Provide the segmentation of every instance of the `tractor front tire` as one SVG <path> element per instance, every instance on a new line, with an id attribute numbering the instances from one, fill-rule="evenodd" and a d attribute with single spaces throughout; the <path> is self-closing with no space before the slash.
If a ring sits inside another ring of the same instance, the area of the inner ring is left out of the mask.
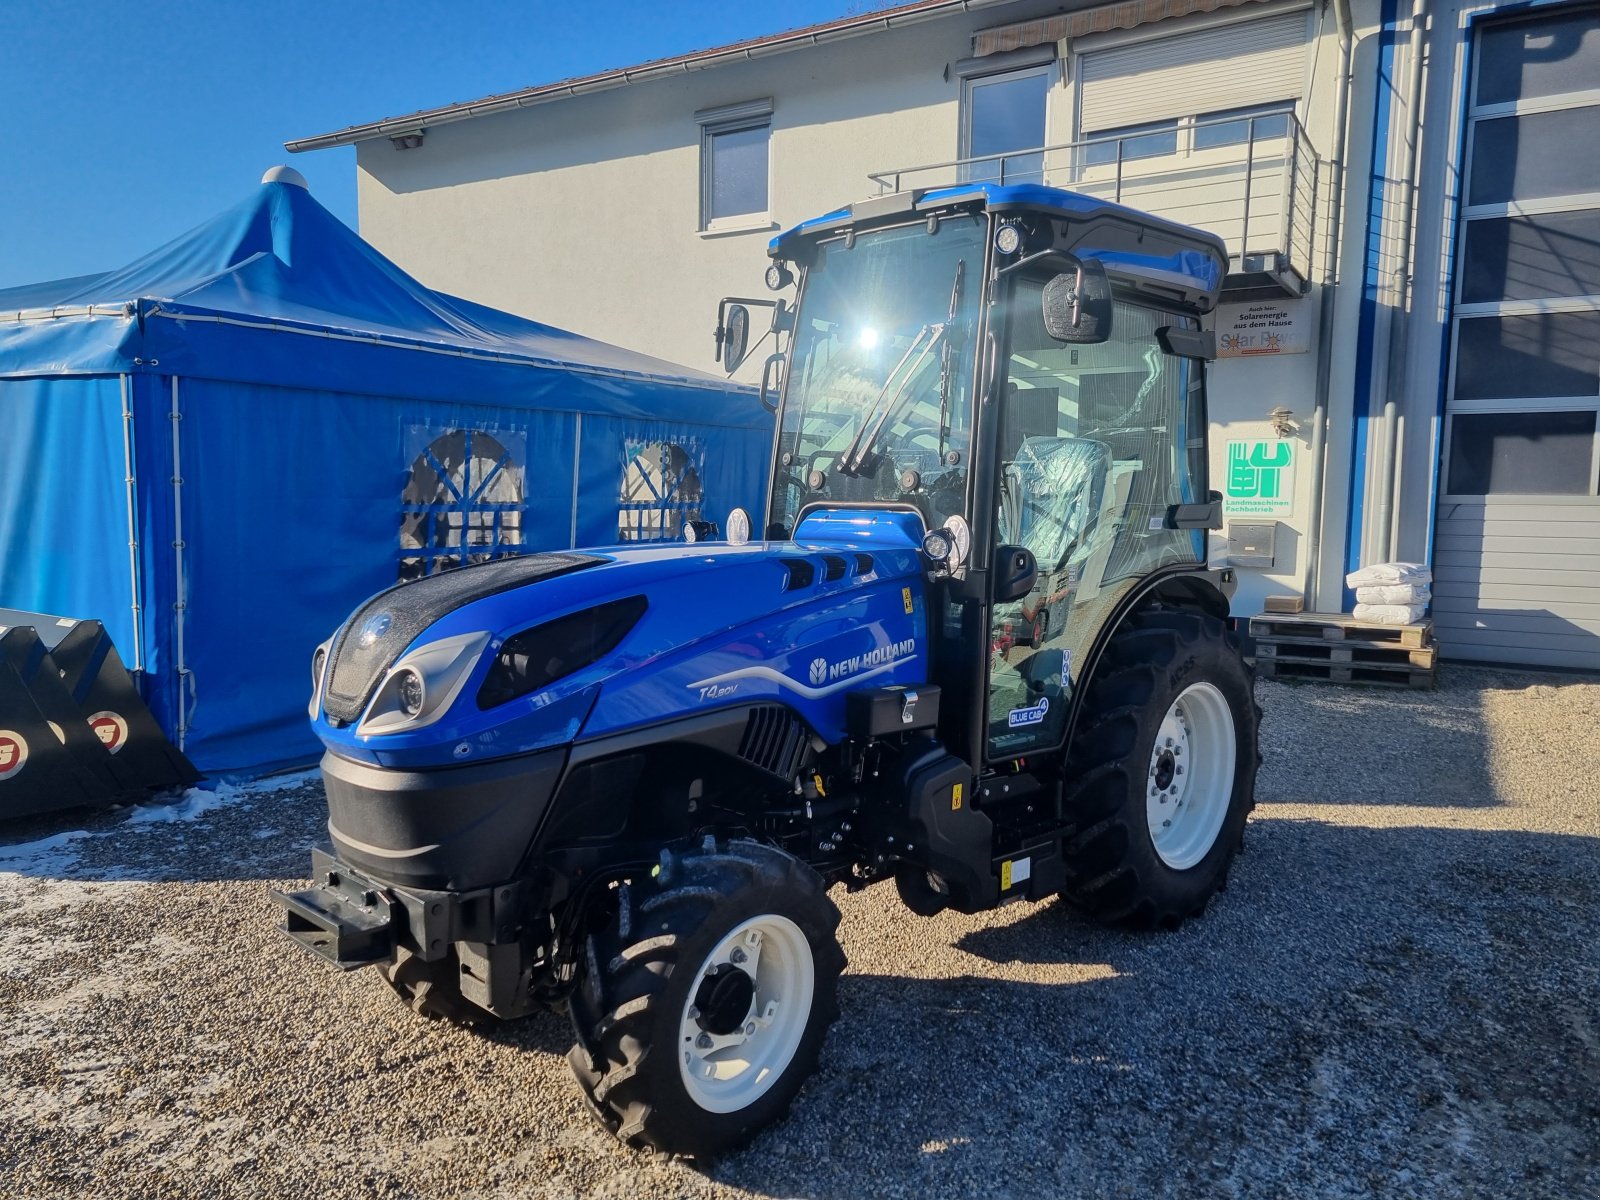
<path id="1" fill-rule="evenodd" d="M 703 1160 L 738 1146 L 784 1114 L 816 1063 L 826 1031 L 838 1014 L 835 984 L 846 963 L 836 937 L 839 915 L 819 875 L 791 855 L 752 841 L 708 841 L 702 848 L 682 853 L 664 850 L 658 870 L 617 887 L 615 915 L 589 942 L 578 988 L 569 1003 L 580 1040 L 568 1056 L 571 1067 L 597 1118 L 627 1145 Z"/>
<path id="2" fill-rule="evenodd" d="M 416 1012 L 428 1019 L 463 1025 L 485 1025 L 495 1019 L 493 1015 L 462 996 L 460 988 L 460 966 L 453 951 L 437 962 L 425 962 L 409 950 L 401 948 L 395 961 L 380 968 L 382 977 L 399 998 Z"/>
<path id="3" fill-rule="evenodd" d="M 1142 928 L 1173 928 L 1201 912 L 1225 882 L 1254 802 L 1260 711 L 1253 698 L 1253 678 L 1235 637 L 1217 616 L 1186 610 L 1153 609 L 1131 615 L 1112 638 L 1092 678 L 1081 723 L 1068 752 L 1066 810 L 1075 820 L 1076 830 L 1063 846 L 1068 882 L 1063 894 L 1070 903 L 1100 920 Z"/>

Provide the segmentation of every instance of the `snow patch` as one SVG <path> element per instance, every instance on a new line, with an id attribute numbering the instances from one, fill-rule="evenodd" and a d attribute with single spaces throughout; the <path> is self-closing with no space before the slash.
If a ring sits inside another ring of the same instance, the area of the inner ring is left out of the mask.
<path id="1" fill-rule="evenodd" d="M 56 834 L 36 841 L 5 846 L 0 844 L 0 871 L 35 874 L 40 873 L 53 873 L 73 867 L 78 859 L 78 852 L 71 847 L 77 840 L 95 836 L 84 830 L 76 830 Z"/>

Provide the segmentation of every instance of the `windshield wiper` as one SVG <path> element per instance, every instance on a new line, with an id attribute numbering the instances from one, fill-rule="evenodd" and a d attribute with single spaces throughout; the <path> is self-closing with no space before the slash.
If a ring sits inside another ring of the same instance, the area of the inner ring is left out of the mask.
<path id="1" fill-rule="evenodd" d="M 889 374 L 866 414 L 860 429 L 843 456 L 837 469 L 844 475 L 860 476 L 868 460 L 874 457 L 873 448 L 886 423 L 895 410 L 907 386 L 923 362 L 943 337 L 948 327 L 942 323 L 922 326 L 902 357 Z M 892 396 L 887 395 L 898 375 L 901 381 Z"/>
<path id="2" fill-rule="evenodd" d="M 949 417 L 949 398 L 956 359 L 960 349 L 954 336 L 946 337 L 941 353 L 941 371 L 939 389 L 940 403 L 939 426 L 939 462 L 943 464 L 950 432 Z M 963 259 L 958 261 L 945 324 L 946 329 L 954 329 L 958 309 L 963 293 L 965 263 Z"/>

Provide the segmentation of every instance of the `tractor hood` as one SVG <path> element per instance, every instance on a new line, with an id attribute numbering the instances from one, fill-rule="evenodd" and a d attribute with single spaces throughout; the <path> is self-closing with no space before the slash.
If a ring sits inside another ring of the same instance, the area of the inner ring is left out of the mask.
<path id="1" fill-rule="evenodd" d="M 834 510 L 803 520 L 793 542 L 674 544 L 535 554 L 473 566 L 391 588 L 365 603 L 317 653 L 312 711 L 316 731 L 328 748 L 345 757 L 395 767 L 443 766 L 499 758 L 625 731 L 720 707 L 763 702 L 786 703 L 830 743 L 843 736 L 844 692 L 859 685 L 922 683 L 928 678 L 919 517 L 901 512 Z"/>

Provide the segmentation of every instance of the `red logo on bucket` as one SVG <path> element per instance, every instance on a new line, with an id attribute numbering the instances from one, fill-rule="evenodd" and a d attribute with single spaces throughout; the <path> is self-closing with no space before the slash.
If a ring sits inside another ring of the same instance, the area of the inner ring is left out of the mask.
<path id="1" fill-rule="evenodd" d="M 0 730 L 0 782 L 10 779 L 21 771 L 28 758 L 28 745 L 19 733 L 8 730 Z"/>
<path id="2" fill-rule="evenodd" d="M 126 742 L 128 735 L 128 727 L 126 721 L 117 713 L 108 710 L 93 714 L 88 719 L 89 726 L 93 730 L 110 753 L 116 754 Z"/>

